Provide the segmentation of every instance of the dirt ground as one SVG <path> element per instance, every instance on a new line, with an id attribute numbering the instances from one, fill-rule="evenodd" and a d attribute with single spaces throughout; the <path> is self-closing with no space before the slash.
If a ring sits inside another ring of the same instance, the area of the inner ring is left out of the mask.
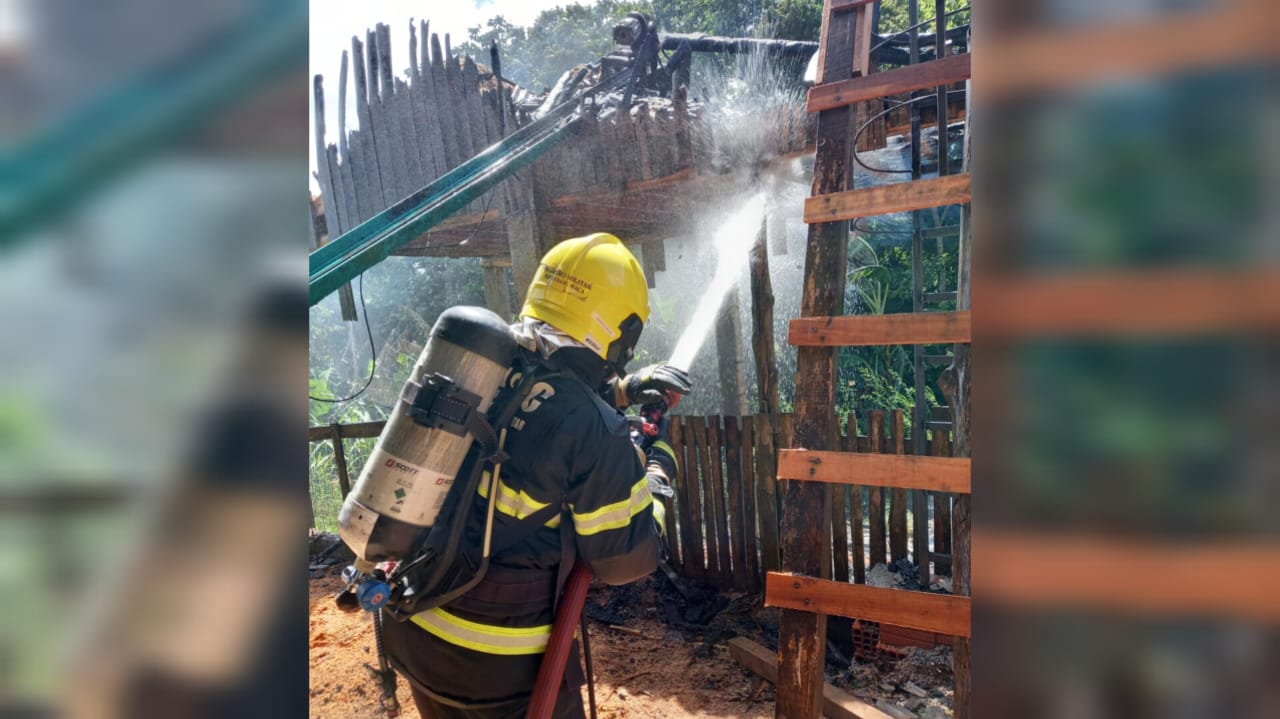
<path id="1" fill-rule="evenodd" d="M 759 596 L 717 594 L 682 585 L 683 592 L 658 572 L 648 579 L 622 588 L 593 584 L 587 603 L 599 718 L 631 718 L 738 717 L 763 719 L 774 716 L 774 688 L 758 679 L 730 657 L 726 641 L 744 635 L 772 649 L 777 646 L 777 610 L 760 607 Z M 371 624 L 365 613 L 346 614 L 335 608 L 332 597 L 340 588 L 341 562 L 327 567 L 313 567 L 310 588 L 310 629 L 311 715 L 314 719 L 381 718 L 378 687 L 365 670 L 364 663 L 376 663 Z M 925 717 L 949 716 L 951 678 L 949 649 L 913 650 L 896 667 L 840 666 L 840 659 L 828 658 L 828 680 L 872 703 L 879 699 L 898 707 L 909 706 Z M 417 719 L 407 686 L 402 679 L 398 696 L 405 719 Z M 910 682 L 912 690 L 925 689 L 928 698 L 917 697 L 902 688 Z"/>

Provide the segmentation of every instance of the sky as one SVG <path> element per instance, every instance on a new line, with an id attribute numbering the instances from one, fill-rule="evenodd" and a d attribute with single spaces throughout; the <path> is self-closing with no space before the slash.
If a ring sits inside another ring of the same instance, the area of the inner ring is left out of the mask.
<path id="1" fill-rule="evenodd" d="M 442 42 L 447 32 L 455 45 L 466 39 L 468 27 L 482 24 L 499 13 L 515 25 L 528 26 L 542 10 L 574 3 L 574 0 L 386 0 L 312 0 L 310 7 L 310 75 L 323 74 L 326 100 L 325 125 L 327 143 L 337 143 L 337 82 L 342 52 L 350 49 L 352 36 L 358 34 L 363 42 L 365 31 L 380 22 L 390 25 L 392 36 L 392 59 L 396 76 L 408 67 L 408 30 L 410 19 L 430 21 L 431 32 L 440 34 Z M 311 103 L 308 126 L 311 191 L 317 194 L 314 119 L 314 101 L 309 78 L 308 93 Z M 347 121 L 349 126 L 356 126 L 353 95 L 349 87 Z"/>

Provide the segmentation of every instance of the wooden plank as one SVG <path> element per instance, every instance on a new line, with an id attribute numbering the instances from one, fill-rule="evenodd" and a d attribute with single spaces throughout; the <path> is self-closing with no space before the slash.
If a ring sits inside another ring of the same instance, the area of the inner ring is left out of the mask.
<path id="1" fill-rule="evenodd" d="M 879 622 L 966 638 L 970 636 L 970 613 L 971 601 L 968 597 L 841 583 L 794 574 L 769 572 L 766 581 L 765 605 Z"/>
<path id="2" fill-rule="evenodd" d="M 913 531 L 912 546 L 912 561 L 917 565 L 917 579 L 922 587 L 929 587 L 931 578 L 929 540 L 929 493 L 923 490 L 913 490 L 911 494 Z"/>
<path id="3" fill-rule="evenodd" d="M 822 715 L 834 719 L 894 719 L 889 714 L 845 691 L 826 683 L 822 689 Z M 763 646 L 744 637 L 735 637 L 726 643 L 731 656 L 749 670 L 772 683 L 777 684 L 777 653 L 771 651 Z"/>
<path id="4" fill-rule="evenodd" d="M 1042 611 L 1059 610 L 1117 612 L 1145 617 L 1217 617 L 1261 622 L 1274 627 L 1280 624 L 1280 543 L 1275 537 L 1202 539 L 1191 545 L 1154 538 L 1115 537 L 1090 533 L 1051 533 L 1012 529 L 982 529 L 972 535 L 973 554 L 981 559 L 971 574 L 984 603 Z M 1243 584 L 1239 577 L 1251 578 Z"/>
<path id="5" fill-rule="evenodd" d="M 773 444 L 773 432 L 770 415 L 761 414 L 754 417 L 754 424 L 757 447 L 756 455 L 757 497 L 760 525 L 761 565 L 764 572 L 779 569 L 779 550 L 776 472 L 776 450 Z M 761 586 L 763 586 L 763 576 L 761 576 Z"/>
<path id="6" fill-rule="evenodd" d="M 862 472 L 858 479 L 868 486 L 868 501 L 870 541 L 868 566 L 887 563 L 886 542 L 885 508 L 881 481 L 900 476 L 900 472 L 886 472 L 882 476 Z M 875 409 L 869 413 L 869 427 L 868 436 L 870 456 L 858 458 L 864 461 L 901 461 L 896 458 L 889 458 L 877 456 L 884 451 L 884 411 Z M 818 465 L 806 462 L 815 473 L 805 479 L 816 480 Z M 780 476 L 785 476 L 783 467 L 786 460 L 785 456 L 780 458 L 779 465 Z M 851 476 L 845 472 L 835 476 Z"/>
<path id="7" fill-rule="evenodd" d="M 969 311 L 933 312 L 796 318 L 790 322 L 788 340 L 791 345 L 828 347 L 960 343 L 970 343 L 971 315 Z"/>
<path id="8" fill-rule="evenodd" d="M 436 73 L 433 66 L 429 28 L 429 23 L 423 21 L 420 25 L 422 41 L 420 68 L 421 97 L 423 117 L 433 179 L 440 177 L 447 172 L 450 167 L 445 146 L 445 122 L 441 121 L 440 114 L 442 105 L 439 101 L 439 95 L 436 85 Z"/>
<path id="9" fill-rule="evenodd" d="M 905 455 L 863 454 L 787 449 L 780 452 L 778 476 L 782 478 L 851 485 L 862 484 L 878 488 L 918 489 L 965 494 L 970 492 L 970 460 L 966 458 L 937 457 Z M 877 411 L 872 411 L 871 442 L 874 448 L 878 442 Z"/>
<path id="10" fill-rule="evenodd" d="M 852 569 L 853 581 L 857 583 L 865 583 L 865 541 L 863 525 L 863 489 L 861 485 L 854 485 L 850 487 L 851 497 L 850 518 L 853 554 L 853 565 Z M 856 412 L 851 411 L 846 420 L 846 433 L 842 441 L 842 450 L 846 452 L 853 452 L 857 450 L 857 427 Z"/>
<path id="11" fill-rule="evenodd" d="M 951 550 L 950 533 L 950 513 L 951 498 L 949 493 L 936 492 L 932 494 L 933 504 L 933 511 L 934 535 L 933 546 L 935 552 L 949 554 Z M 933 429 L 931 439 L 932 455 L 936 457 L 945 457 L 949 455 L 948 431 Z"/>
<path id="12" fill-rule="evenodd" d="M 732 565 L 733 587 L 741 591 L 749 591 L 749 578 L 745 556 L 746 552 L 746 527 L 740 454 L 741 438 L 736 417 L 726 415 L 723 419 L 723 441 L 725 457 L 725 472 L 724 479 L 728 497 L 727 516 L 732 552 Z"/>
<path id="13" fill-rule="evenodd" d="M 376 153 L 380 192 L 380 200 L 375 211 L 380 211 L 389 207 L 401 198 L 397 195 L 395 155 L 400 151 L 394 148 L 387 111 L 383 101 L 381 62 L 376 29 L 368 29 L 366 33 L 365 50 L 368 69 L 368 108 L 372 121 L 368 133 Z"/>
<path id="14" fill-rule="evenodd" d="M 757 494 L 757 485 L 754 468 L 755 463 L 754 454 L 755 441 L 754 416 L 747 415 L 741 418 L 741 461 L 743 485 L 743 494 L 746 555 L 746 568 L 749 579 L 748 592 L 763 592 L 763 573 L 760 566 L 759 549 L 760 530 L 758 521 Z"/>
<path id="15" fill-rule="evenodd" d="M 682 468 L 681 475 L 683 483 L 681 501 L 688 518 L 687 531 L 682 538 L 689 575 L 703 581 L 706 575 L 706 547 L 704 539 L 701 491 L 699 477 L 699 458 L 696 450 L 697 444 L 694 426 L 690 417 L 681 417 L 680 421 L 682 434 L 680 459 Z"/>
<path id="16" fill-rule="evenodd" d="M 906 490 L 900 487 L 893 487 L 890 492 L 889 533 L 890 559 L 895 562 L 908 557 L 907 544 L 907 533 Z M 894 409 L 891 413 L 894 453 L 900 458 L 905 454 L 904 415 L 902 409 Z"/>
<path id="17" fill-rule="evenodd" d="M 1238 270 L 1176 269 L 1066 275 L 1032 274 L 1014 277 L 989 278 L 975 291 L 984 308 L 984 329 L 995 337 L 1037 338 L 1070 335 L 1118 337 L 1126 338 L 1208 333 L 1275 332 L 1280 326 L 1280 268 L 1274 263 L 1263 267 Z"/>
<path id="18" fill-rule="evenodd" d="M 808 91 L 807 110 L 812 113 L 850 105 L 855 103 L 963 81 L 970 78 L 971 70 L 970 53 L 946 56 L 942 59 L 919 63 L 888 71 L 861 76 L 839 82 L 815 86 Z"/>
<path id="19" fill-rule="evenodd" d="M 343 439 L 343 429 L 342 425 L 335 423 L 330 425 L 332 434 L 331 440 L 334 453 L 336 473 L 340 488 L 341 496 L 344 500 L 351 491 L 351 483 L 348 470 Z"/>
<path id="20" fill-rule="evenodd" d="M 666 539 L 672 565 L 679 568 L 682 574 L 687 577 L 691 574 L 685 564 L 683 536 L 685 529 L 687 507 L 686 506 L 687 498 L 681 478 L 685 470 L 685 465 L 681 458 L 681 446 L 683 442 L 681 422 L 679 416 L 668 416 L 668 442 L 676 458 L 677 470 L 672 480 L 672 487 L 675 492 L 673 506 L 669 505 L 666 517 Z"/>
<path id="21" fill-rule="evenodd" d="M 1128 80 L 1234 66 L 1254 66 L 1280 56 L 1280 44 L 1275 43 L 1275 28 L 1280 26 L 1280 4 L 1255 0 L 1229 3 L 1232 7 L 1168 13 L 1074 29 L 1033 30 L 987 37 L 979 57 L 974 93 L 981 101 L 1010 99 L 1025 94 L 1072 90 L 1123 77 Z"/>
<path id="22" fill-rule="evenodd" d="M 712 458 L 709 446 L 709 435 L 708 417 L 689 417 L 694 424 L 695 449 L 699 459 L 700 470 L 702 518 L 705 537 L 706 567 L 706 579 L 708 584 L 715 585 L 719 582 L 722 575 L 720 565 L 722 554 L 717 526 L 723 516 L 718 513 L 711 470 Z"/>
<path id="23" fill-rule="evenodd" d="M 874 72 L 870 56 L 870 50 L 872 46 L 873 28 L 869 11 L 866 16 L 867 22 L 857 22 L 854 32 L 851 71 L 851 76 L 855 78 L 867 75 Z M 833 12 L 837 11 L 833 7 Z"/>
<path id="24" fill-rule="evenodd" d="M 365 48 L 358 36 L 353 36 L 351 52 L 357 115 L 359 129 L 353 135 L 353 172 L 356 176 L 357 203 L 359 211 L 359 223 L 364 221 L 386 207 L 383 201 L 381 183 L 370 104 Z"/>
<path id="25" fill-rule="evenodd" d="M 970 176 L 968 172 L 941 177 L 901 182 L 858 189 L 825 193 L 805 199 L 804 218 L 805 223 L 824 223 L 968 203 L 970 199 Z"/>
<path id="26" fill-rule="evenodd" d="M 847 503 L 848 488 L 843 486 L 833 487 L 832 497 L 831 526 L 832 532 L 832 555 L 833 559 L 832 576 L 836 581 L 848 582 L 850 576 L 848 530 Z"/>
<path id="27" fill-rule="evenodd" d="M 446 171 L 455 167 L 467 158 L 460 158 L 461 148 L 457 130 L 450 111 L 450 95 L 444 55 L 438 34 L 432 32 L 431 37 L 432 57 L 428 81 L 433 101 L 433 111 L 435 115 L 435 124 L 440 130 L 440 144 L 443 151 Z"/>
<path id="28" fill-rule="evenodd" d="M 732 553 L 729 535 L 729 512 L 727 507 L 725 482 L 721 446 L 722 429 L 719 416 L 709 416 L 707 426 L 707 453 L 710 482 L 708 486 L 711 500 L 708 504 L 708 509 L 715 521 L 718 572 L 717 580 L 721 588 L 728 589 L 732 587 L 733 578 L 732 569 Z"/>
<path id="29" fill-rule="evenodd" d="M 861 6 L 872 2 L 875 0 L 833 0 L 829 9 L 831 13 L 839 13 L 851 11 Z"/>
<path id="30" fill-rule="evenodd" d="M 336 437 L 334 427 L 339 425 L 343 437 L 349 439 L 372 438 L 379 437 L 386 423 L 384 419 L 370 422 L 336 425 L 321 425 L 309 427 L 308 441 L 322 441 Z"/>
<path id="31" fill-rule="evenodd" d="M 679 545 L 678 558 L 674 563 L 680 565 L 680 572 L 686 577 L 694 577 L 694 567 L 692 567 L 692 551 L 690 547 L 689 505 L 692 500 L 692 495 L 689 490 L 689 464 L 685 460 L 685 418 L 675 415 L 668 417 L 668 431 L 671 438 L 671 450 L 676 453 L 676 462 L 679 467 L 670 485 L 676 490 L 676 522 L 673 526 L 671 521 L 667 520 L 667 545 Z"/>

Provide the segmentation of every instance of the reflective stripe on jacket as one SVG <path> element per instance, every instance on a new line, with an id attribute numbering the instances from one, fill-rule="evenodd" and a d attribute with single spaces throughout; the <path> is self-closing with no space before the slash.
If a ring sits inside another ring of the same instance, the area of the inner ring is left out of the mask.
<path id="1" fill-rule="evenodd" d="M 545 651 L 552 628 L 550 624 L 527 627 L 504 627 L 469 621 L 442 608 L 436 608 L 415 614 L 411 621 L 430 633 L 452 644 L 483 653 L 502 655 L 515 655 L 538 654 Z"/>

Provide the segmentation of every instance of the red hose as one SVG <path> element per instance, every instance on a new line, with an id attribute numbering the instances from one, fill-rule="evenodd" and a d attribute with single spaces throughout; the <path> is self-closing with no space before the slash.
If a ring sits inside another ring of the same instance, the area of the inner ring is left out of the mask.
<path id="1" fill-rule="evenodd" d="M 551 719 L 560 688 L 563 682 L 564 671 L 574 642 L 574 635 L 584 604 L 591 577 L 590 571 L 585 564 L 577 562 L 569 574 L 560 600 L 546 651 L 538 672 L 526 719 Z"/>

